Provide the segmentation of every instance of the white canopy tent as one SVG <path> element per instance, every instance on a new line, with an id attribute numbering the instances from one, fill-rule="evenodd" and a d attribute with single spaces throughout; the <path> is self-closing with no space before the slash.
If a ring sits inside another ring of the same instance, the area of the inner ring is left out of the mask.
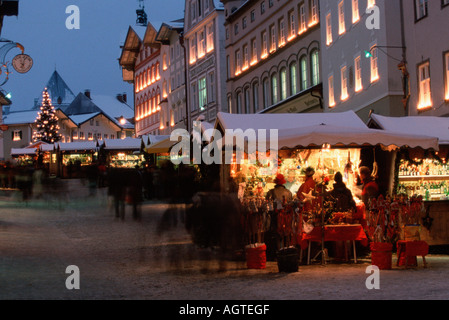
<path id="1" fill-rule="evenodd" d="M 228 129 L 236 130 L 240 128 L 243 132 L 248 129 L 254 129 L 257 134 L 257 129 L 277 129 L 277 149 L 303 147 L 321 147 L 324 143 L 334 147 L 350 146 L 354 147 L 382 145 L 384 149 L 393 150 L 402 147 L 419 147 L 438 150 L 438 138 L 430 136 L 373 129 L 368 128 L 353 111 L 339 113 L 299 114 L 277 114 L 251 115 L 233 115 L 220 113 L 214 128 L 220 128 L 223 133 Z M 266 132 L 267 139 L 263 136 L 255 138 L 259 144 L 265 141 L 269 149 L 270 132 Z M 248 142 L 255 137 L 248 136 L 244 138 Z"/>
<path id="2" fill-rule="evenodd" d="M 370 125 L 371 127 L 373 125 L 387 131 L 404 134 L 416 134 L 437 137 L 439 140 L 439 144 L 449 144 L 449 118 L 445 117 L 419 116 L 397 117 L 388 117 L 375 114 L 371 114 Z"/>

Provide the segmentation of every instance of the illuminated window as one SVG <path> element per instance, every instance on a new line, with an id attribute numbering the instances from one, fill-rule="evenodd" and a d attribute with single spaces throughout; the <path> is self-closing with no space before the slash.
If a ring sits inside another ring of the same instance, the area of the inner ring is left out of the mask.
<path id="1" fill-rule="evenodd" d="M 213 23 L 212 23 L 208 25 L 207 30 L 207 51 L 208 53 L 214 50 L 214 27 Z"/>
<path id="2" fill-rule="evenodd" d="M 347 67 L 345 66 L 341 68 L 341 100 L 343 101 L 347 99 L 348 97 L 348 82 Z"/>
<path id="3" fill-rule="evenodd" d="M 319 15 L 318 0 L 310 0 L 310 19 L 309 26 L 311 26 L 316 25 L 319 21 Z"/>
<path id="4" fill-rule="evenodd" d="M 256 113 L 259 109 L 259 87 L 258 83 L 255 83 L 253 86 L 253 99 L 254 109 Z"/>
<path id="5" fill-rule="evenodd" d="M 312 85 L 315 86 L 319 84 L 320 80 L 319 73 L 320 75 L 319 68 L 319 54 L 318 50 L 314 50 L 311 55 L 312 67 L 311 71 L 312 73 Z"/>
<path id="6" fill-rule="evenodd" d="M 367 0 L 367 8 L 371 8 L 372 7 L 376 4 L 375 0 Z"/>
<path id="7" fill-rule="evenodd" d="M 329 92 L 329 107 L 334 107 L 335 105 L 334 87 L 334 81 L 333 76 L 330 76 L 328 80 Z"/>
<path id="8" fill-rule="evenodd" d="M 292 63 L 290 66 L 290 85 L 291 95 L 295 95 L 297 92 L 297 67 L 296 63 Z"/>
<path id="9" fill-rule="evenodd" d="M 275 27 L 274 25 L 270 27 L 270 53 L 275 51 L 276 49 L 276 34 Z"/>
<path id="10" fill-rule="evenodd" d="M 194 38 L 190 39 L 190 62 L 191 64 L 195 62 L 196 60 L 196 40 L 197 39 Z"/>
<path id="11" fill-rule="evenodd" d="M 329 13 L 326 17 L 326 44 L 329 45 L 331 44 L 333 40 L 332 35 L 332 28 L 331 13 Z"/>
<path id="12" fill-rule="evenodd" d="M 279 101 L 278 96 L 278 83 L 277 79 L 276 74 L 273 74 L 271 77 L 271 88 L 272 100 L 272 104 L 276 104 Z"/>
<path id="13" fill-rule="evenodd" d="M 18 141 L 22 140 L 22 131 L 20 130 L 14 130 L 12 133 L 12 140 L 14 141 Z"/>
<path id="14" fill-rule="evenodd" d="M 430 64 L 431 63 L 427 62 L 418 67 L 419 87 L 419 102 L 418 109 L 420 109 L 427 108 L 432 106 L 431 96 L 430 75 Z"/>
<path id="15" fill-rule="evenodd" d="M 289 11 L 289 36 L 288 40 L 290 40 L 296 37 L 296 19 L 293 9 L 290 13 Z"/>
<path id="16" fill-rule="evenodd" d="M 204 110 L 207 105 L 207 94 L 206 81 L 206 77 L 202 77 L 204 78 L 199 79 L 198 83 L 199 101 L 199 106 L 201 110 Z"/>
<path id="17" fill-rule="evenodd" d="M 359 5 L 358 0 L 352 0 L 352 22 L 355 23 L 360 19 L 359 9 Z"/>
<path id="18" fill-rule="evenodd" d="M 285 26 L 284 19 L 283 18 L 279 20 L 279 45 L 280 47 L 286 44 Z"/>
<path id="19" fill-rule="evenodd" d="M 285 68 L 282 68 L 280 72 L 280 84 L 281 100 L 285 100 L 287 97 L 287 72 Z"/>
<path id="20" fill-rule="evenodd" d="M 267 108 L 269 105 L 269 82 L 268 78 L 264 78 L 263 83 L 263 96 L 264 108 Z"/>
<path id="21" fill-rule="evenodd" d="M 340 35 L 344 33 L 345 33 L 346 29 L 345 28 L 345 17 L 344 4 L 344 0 L 343 0 L 339 3 L 338 7 L 339 15 L 339 33 Z"/>
<path id="22" fill-rule="evenodd" d="M 249 66 L 249 54 L 248 47 L 249 46 L 245 45 L 243 47 L 243 64 L 242 71 L 245 71 Z"/>
<path id="23" fill-rule="evenodd" d="M 241 55 L 240 50 L 237 50 L 235 53 L 235 75 L 239 75 L 241 72 Z"/>
<path id="24" fill-rule="evenodd" d="M 206 50 L 205 43 L 205 38 L 204 31 L 202 31 L 197 35 L 198 43 L 198 58 L 202 58 L 205 54 Z"/>
<path id="25" fill-rule="evenodd" d="M 251 42 L 251 60 L 250 64 L 252 65 L 258 62 L 257 54 L 257 44 L 256 39 L 252 39 Z"/>
<path id="26" fill-rule="evenodd" d="M 306 12 L 304 3 L 301 3 L 299 7 L 299 18 L 300 22 L 299 29 L 299 33 L 303 33 L 307 28 L 306 21 Z"/>
<path id="27" fill-rule="evenodd" d="M 267 32 L 264 31 L 262 34 L 262 51 L 261 58 L 263 59 L 267 57 L 268 53 L 268 47 Z"/>
<path id="28" fill-rule="evenodd" d="M 250 106 L 250 88 L 248 87 L 244 89 L 245 106 L 245 112 L 246 114 L 250 114 L 251 113 Z"/>
<path id="29" fill-rule="evenodd" d="M 375 46 L 373 47 L 372 47 L 370 51 L 371 53 L 370 61 L 371 77 L 371 82 L 374 82 L 378 80 L 379 79 L 378 66 L 378 50 Z"/>
<path id="30" fill-rule="evenodd" d="M 359 56 L 355 59 L 354 63 L 355 71 L 355 91 L 358 92 L 362 90 L 363 89 L 362 80 L 361 58 L 360 56 Z"/>
<path id="31" fill-rule="evenodd" d="M 449 101 L 449 53 L 446 53 L 445 56 L 445 77 L 446 85 L 445 100 Z M 449 0 L 447 1 L 446 1 L 449 5 Z"/>
<path id="32" fill-rule="evenodd" d="M 308 76 L 307 60 L 306 56 L 303 56 L 300 61 L 301 73 L 301 89 L 302 91 L 307 89 L 308 85 Z"/>

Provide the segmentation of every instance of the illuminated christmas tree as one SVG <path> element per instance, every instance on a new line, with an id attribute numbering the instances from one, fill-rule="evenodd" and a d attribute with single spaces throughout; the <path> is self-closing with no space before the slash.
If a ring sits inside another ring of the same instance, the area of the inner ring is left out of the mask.
<path id="1" fill-rule="evenodd" d="M 44 89 L 43 96 L 42 105 L 40 106 L 40 110 L 37 117 L 35 121 L 36 125 L 36 131 L 34 132 L 33 139 L 35 141 L 40 141 L 49 143 L 53 143 L 61 140 L 61 135 L 57 132 L 59 131 L 58 120 L 55 109 L 51 102 L 47 88 Z"/>

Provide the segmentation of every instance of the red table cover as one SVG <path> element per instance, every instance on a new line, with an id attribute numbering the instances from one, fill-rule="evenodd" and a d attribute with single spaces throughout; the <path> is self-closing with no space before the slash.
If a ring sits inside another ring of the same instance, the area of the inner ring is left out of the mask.
<path id="1" fill-rule="evenodd" d="M 361 225 L 336 225 L 334 226 L 330 225 L 325 227 L 325 236 L 324 241 L 360 241 L 363 246 L 368 246 L 368 239 Z M 310 234 L 304 233 L 298 236 L 298 242 L 303 250 L 307 249 L 309 241 L 321 242 L 322 238 L 321 231 L 322 227 L 315 227 Z"/>

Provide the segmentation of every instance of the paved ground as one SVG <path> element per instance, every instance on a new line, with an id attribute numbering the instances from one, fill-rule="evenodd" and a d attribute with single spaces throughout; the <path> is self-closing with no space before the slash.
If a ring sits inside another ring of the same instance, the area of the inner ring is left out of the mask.
<path id="1" fill-rule="evenodd" d="M 163 203 L 147 202 L 142 207 L 143 218 L 140 223 L 131 219 L 129 206 L 125 221 L 114 220 L 108 199 L 103 190 L 94 197 L 87 197 L 87 190 L 74 183 L 65 189 L 70 196 L 66 199 L 54 200 L 35 200 L 25 203 L 14 197 L 0 197 L 0 300 L 71 299 L 96 299 L 197 300 L 304 300 L 329 299 L 362 300 L 366 299 L 393 300 L 422 299 L 449 299 L 449 255 L 428 255 L 428 269 L 420 268 L 406 270 L 396 269 L 380 272 L 380 289 L 367 290 L 365 283 L 368 276 L 366 269 L 371 263 L 367 260 L 361 260 L 357 263 L 301 265 L 298 273 L 279 273 L 275 262 L 268 262 L 267 268 L 262 270 L 248 270 L 243 261 L 222 261 L 217 259 L 214 252 L 199 249 L 192 245 L 182 223 L 182 206 L 169 206 Z M 80 290 L 70 290 L 66 289 L 66 280 L 70 275 L 65 272 L 68 265 L 76 265 L 80 272 Z M 169 208 L 179 220 L 177 225 L 161 233 L 158 227 L 163 216 Z"/>

